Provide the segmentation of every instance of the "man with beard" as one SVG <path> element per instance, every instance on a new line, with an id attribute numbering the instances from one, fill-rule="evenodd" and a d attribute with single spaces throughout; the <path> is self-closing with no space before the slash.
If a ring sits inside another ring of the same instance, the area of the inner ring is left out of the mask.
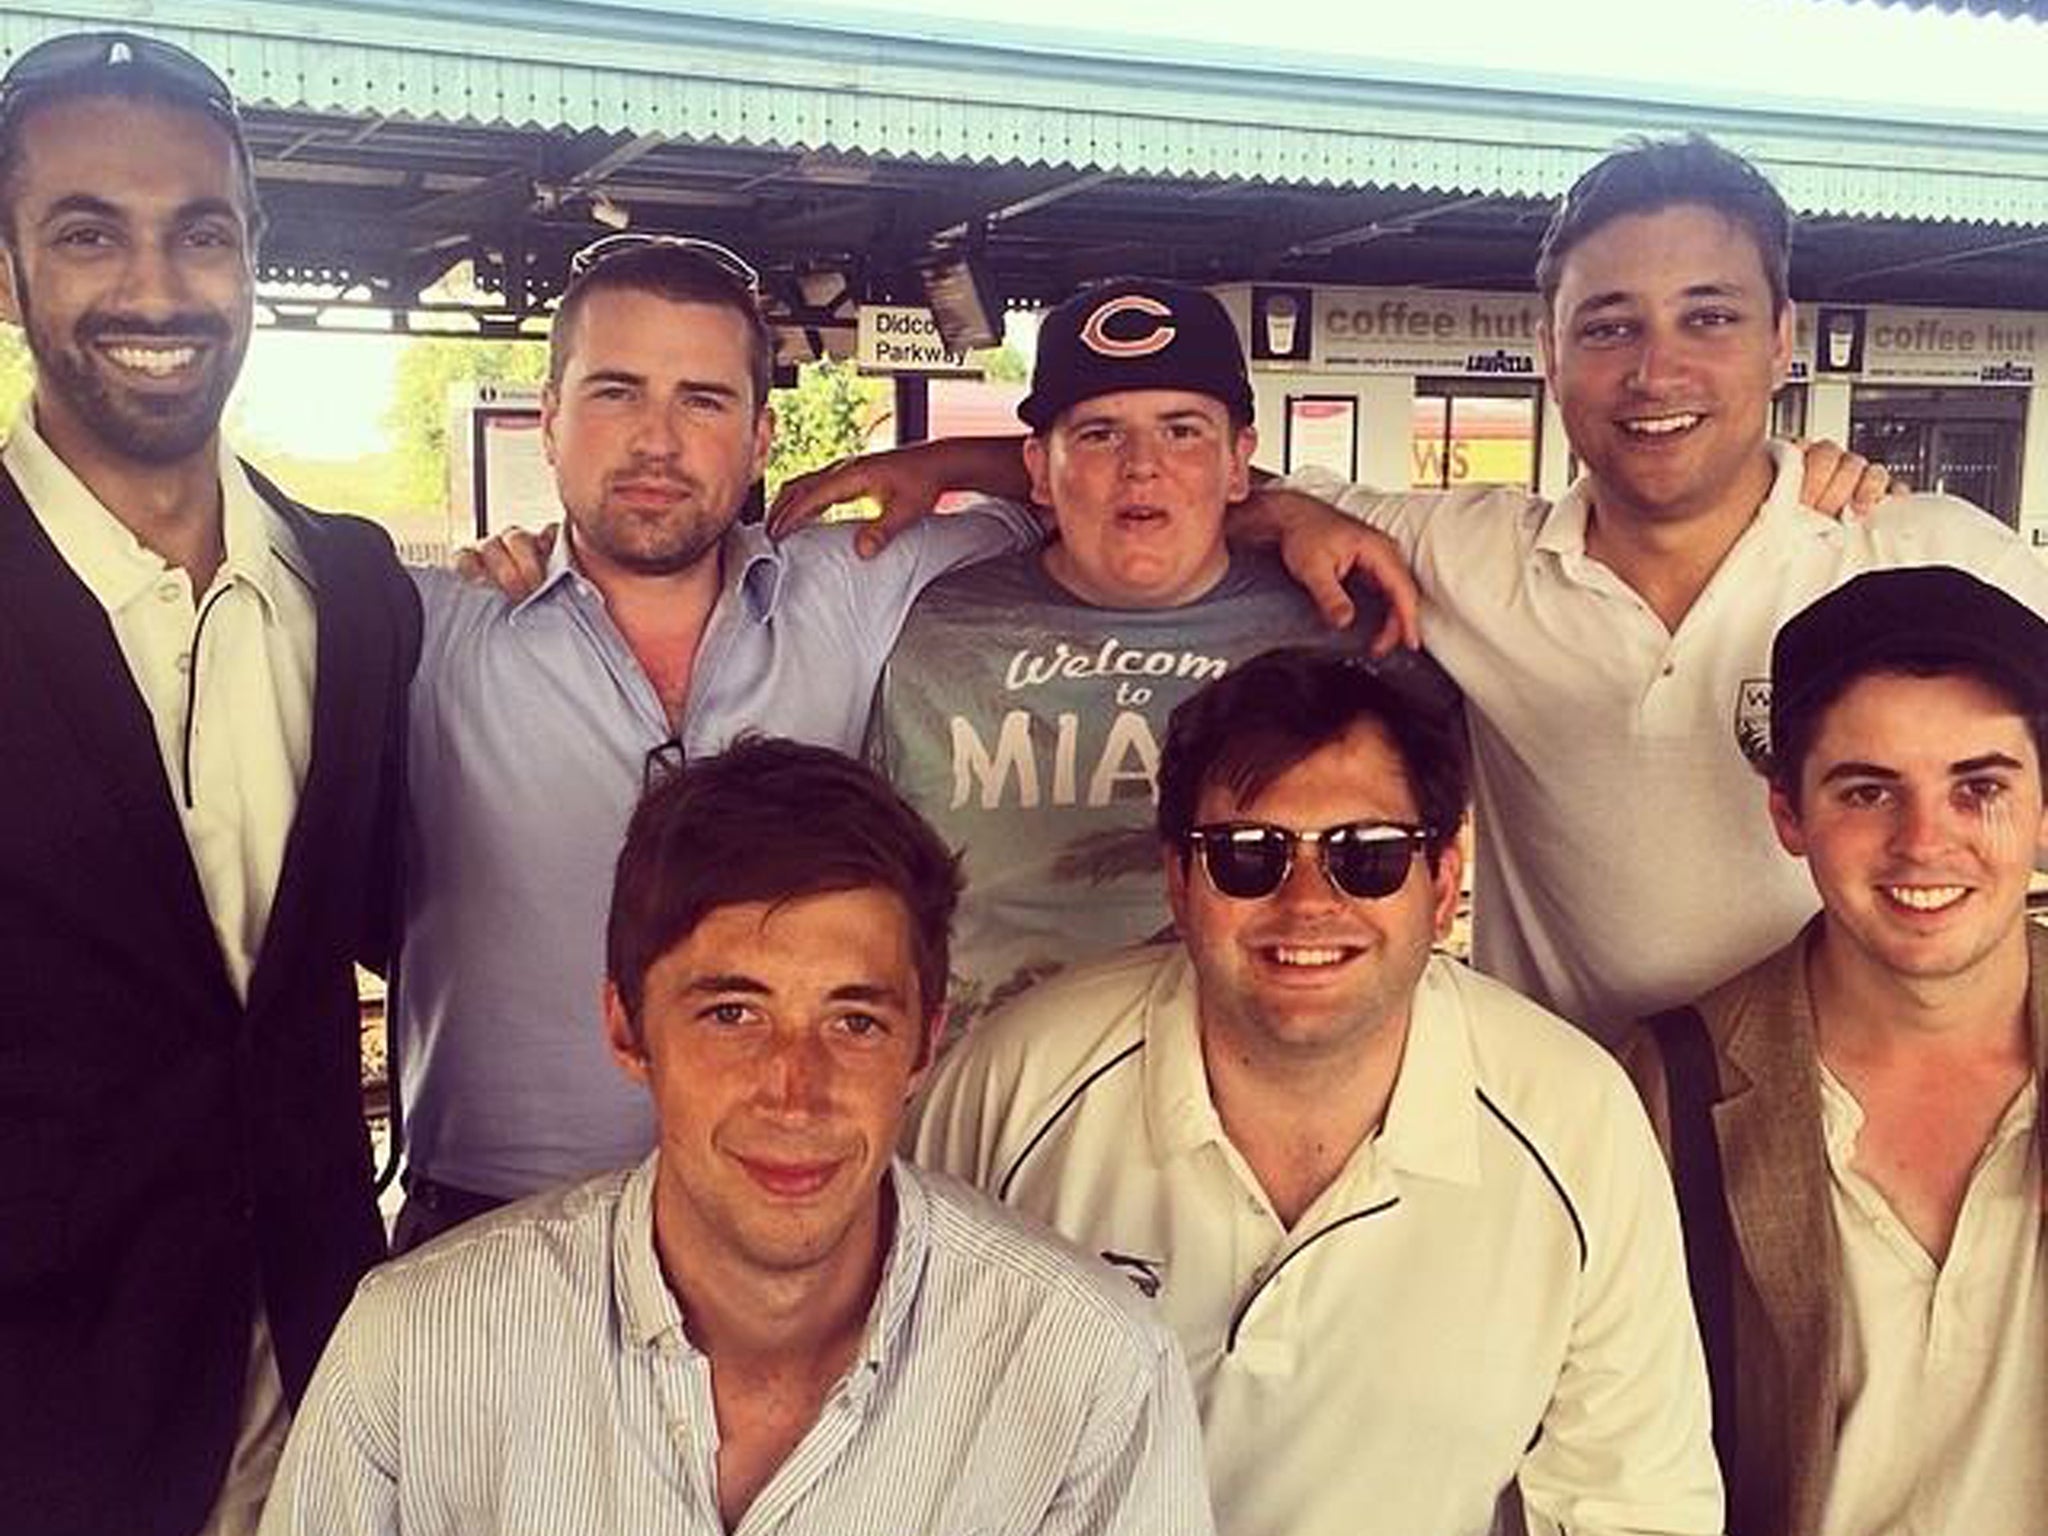
<path id="1" fill-rule="evenodd" d="M 388 938 L 405 683 L 418 643 L 418 604 L 380 531 L 299 508 L 223 448 L 218 421 L 250 334 L 259 206 L 229 91 L 198 59 L 145 37 L 103 33 L 58 37 L 20 56 L 0 81 L 0 313 L 23 326 L 35 366 L 34 392 L 0 459 L 0 959 L 0 1478 L 11 1524 L 49 1536 L 252 1530 L 286 1424 L 357 1278 L 383 1251 L 360 1103 L 353 959 L 378 959 Z"/>
<path id="2" fill-rule="evenodd" d="M 870 564 L 857 559 L 849 529 L 816 528 L 777 545 L 737 517 L 770 452 L 773 333 L 761 315 L 753 271 L 726 248 L 681 236 L 610 236 L 580 254 L 552 327 L 542 426 L 567 523 L 537 588 L 517 601 L 443 571 L 417 570 L 427 627 L 412 699 L 407 931 L 394 1028 L 407 1139 L 407 1199 L 393 1238 L 401 1251 L 507 1200 L 641 1159 L 655 1137 L 649 1100 L 611 1068 L 599 1023 L 603 908 L 620 839 L 652 753 L 706 756 L 747 728 L 844 749 L 858 745 L 876 675 L 915 592 L 950 567 L 1038 539 L 1038 521 L 1022 508 L 933 521 Z"/>

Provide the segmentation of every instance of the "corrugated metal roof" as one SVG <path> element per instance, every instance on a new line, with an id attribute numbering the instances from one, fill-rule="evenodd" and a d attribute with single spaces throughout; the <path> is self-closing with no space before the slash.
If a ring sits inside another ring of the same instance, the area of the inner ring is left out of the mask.
<path id="1" fill-rule="evenodd" d="M 417 5 L 249 0 L 226 9 L 214 0 L 76 0 L 48 7 L 31 1 L 0 16 L 0 47 L 10 55 L 48 34 L 83 25 L 132 25 L 179 42 L 217 65 L 246 100 L 281 108 L 573 131 L 656 133 L 693 142 L 812 148 L 918 161 L 1043 165 L 1121 174 L 1307 185 L 1405 187 L 1490 195 L 1554 196 L 1623 132 L 1700 127 L 1753 155 L 1803 213 L 2048 226 L 2048 132 L 1824 117 L 1282 70 L 1080 56 L 922 37 L 879 37 L 700 10 L 685 15 L 639 5 L 431 0 Z"/>

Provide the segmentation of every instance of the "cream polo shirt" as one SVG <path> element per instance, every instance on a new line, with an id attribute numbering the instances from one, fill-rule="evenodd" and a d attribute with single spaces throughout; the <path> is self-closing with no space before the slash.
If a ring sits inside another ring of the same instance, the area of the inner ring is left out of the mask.
<path id="1" fill-rule="evenodd" d="M 245 995 L 267 923 L 309 757 L 316 648 L 316 612 L 310 571 L 288 526 L 256 493 L 245 471 L 223 443 L 220 452 L 225 558 L 207 592 L 195 595 L 189 576 L 142 545 L 95 497 L 39 436 L 25 408 L 0 456 L 38 521 L 66 563 L 101 604 L 154 726 L 169 793 L 179 816 L 224 958 L 238 992 Z"/>
<path id="2" fill-rule="evenodd" d="M 1927 564 L 1958 565 L 2048 613 L 2048 566 L 1996 519 L 1950 497 L 1894 497 L 1870 517 L 1842 522 L 1799 506 L 1800 457 L 1776 444 L 1777 478 L 1766 501 L 1674 634 L 1613 571 L 1586 554 L 1588 488 L 1583 480 L 1553 506 L 1516 489 L 1383 497 L 1304 476 L 1300 483 L 1387 530 L 1406 552 L 1422 590 L 1424 640 L 1470 701 L 1478 830 L 1474 879 L 1474 964 L 1614 1044 L 1630 1020 L 1691 999 L 1789 941 L 1818 905 L 1807 870 L 1778 846 L 1765 812 L 1765 790 L 1740 744 L 1767 740 L 1769 648 L 1777 626 L 1823 593 L 1864 570 Z"/>
<path id="3" fill-rule="evenodd" d="M 916 1158 L 972 1181 L 1100 1254 L 1157 1302 L 1185 1351 L 1201 1407 L 1217 1527 L 1229 1536 L 1475 1536 L 1490 1529 L 1498 1499 L 1518 1481 L 1535 1531 L 1716 1533 L 1723 1517 L 1703 1362 L 1691 1312 L 1675 1206 L 1661 1157 L 1638 1101 L 1616 1065 L 1582 1036 L 1499 985 L 1438 957 L 1418 989 L 1409 1041 L 1384 1124 L 1289 1232 L 1223 1131 L 1206 1084 L 1191 967 L 1178 946 L 1142 948 L 1052 978 L 976 1029 L 942 1063 L 912 1133 Z"/>
<path id="4" fill-rule="evenodd" d="M 1864 1116 L 1852 1094 L 1822 1067 L 1822 1102 L 1833 1211 L 1843 1253 L 1840 1377 L 1841 1416 L 1834 1473 L 1820 1527 L 1823 1536 L 1944 1536 L 1950 1533 L 2017 1533 L 2039 1529 L 2048 1508 L 2048 1378 L 2048 1249 L 2042 1245 L 2039 1159 L 2034 1155 L 2037 1088 L 2027 1085 L 2004 1114 L 1971 1176 L 1949 1253 L 1938 1267 L 1898 1219 L 1879 1190 L 1851 1165 Z"/>

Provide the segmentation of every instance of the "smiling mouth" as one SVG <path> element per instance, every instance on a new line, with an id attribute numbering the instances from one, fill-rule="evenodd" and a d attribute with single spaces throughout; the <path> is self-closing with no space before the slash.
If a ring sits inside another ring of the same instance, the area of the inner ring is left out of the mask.
<path id="1" fill-rule="evenodd" d="M 1308 972 L 1331 969 L 1346 964 L 1364 952 L 1359 947 L 1338 945 L 1272 945 L 1259 947 L 1257 953 L 1270 964 L 1289 970 Z"/>
<path id="2" fill-rule="evenodd" d="M 830 1184 L 840 1165 L 835 1162 L 811 1163 L 790 1163 L 768 1162 L 737 1155 L 736 1159 L 752 1181 L 771 1195 L 786 1199 L 802 1199 L 816 1194 Z"/>
<path id="3" fill-rule="evenodd" d="M 168 379 L 188 370 L 197 364 L 202 348 L 194 343 L 160 344 L 133 342 L 100 342 L 97 347 L 100 353 L 122 370 L 154 379 Z"/>
<path id="4" fill-rule="evenodd" d="M 1969 893 L 1969 888 L 1962 885 L 1887 885 L 1879 888 L 1889 901 L 1916 912 L 1930 913 L 1946 910 L 1961 902 Z"/>
<path id="5" fill-rule="evenodd" d="M 1665 414 L 1622 419 L 1616 423 L 1625 434 L 1642 439 L 1658 439 L 1679 436 L 1691 430 L 1706 419 L 1704 414 L 1696 412 L 1673 412 Z"/>

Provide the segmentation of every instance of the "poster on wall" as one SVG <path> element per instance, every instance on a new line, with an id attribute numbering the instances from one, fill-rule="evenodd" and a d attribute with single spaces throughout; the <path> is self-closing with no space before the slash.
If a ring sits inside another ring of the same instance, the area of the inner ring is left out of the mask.
<path id="1" fill-rule="evenodd" d="M 1290 476 L 1308 468 L 1324 469 L 1348 483 L 1357 479 L 1358 402 L 1354 396 L 1288 396 L 1283 470 Z"/>

